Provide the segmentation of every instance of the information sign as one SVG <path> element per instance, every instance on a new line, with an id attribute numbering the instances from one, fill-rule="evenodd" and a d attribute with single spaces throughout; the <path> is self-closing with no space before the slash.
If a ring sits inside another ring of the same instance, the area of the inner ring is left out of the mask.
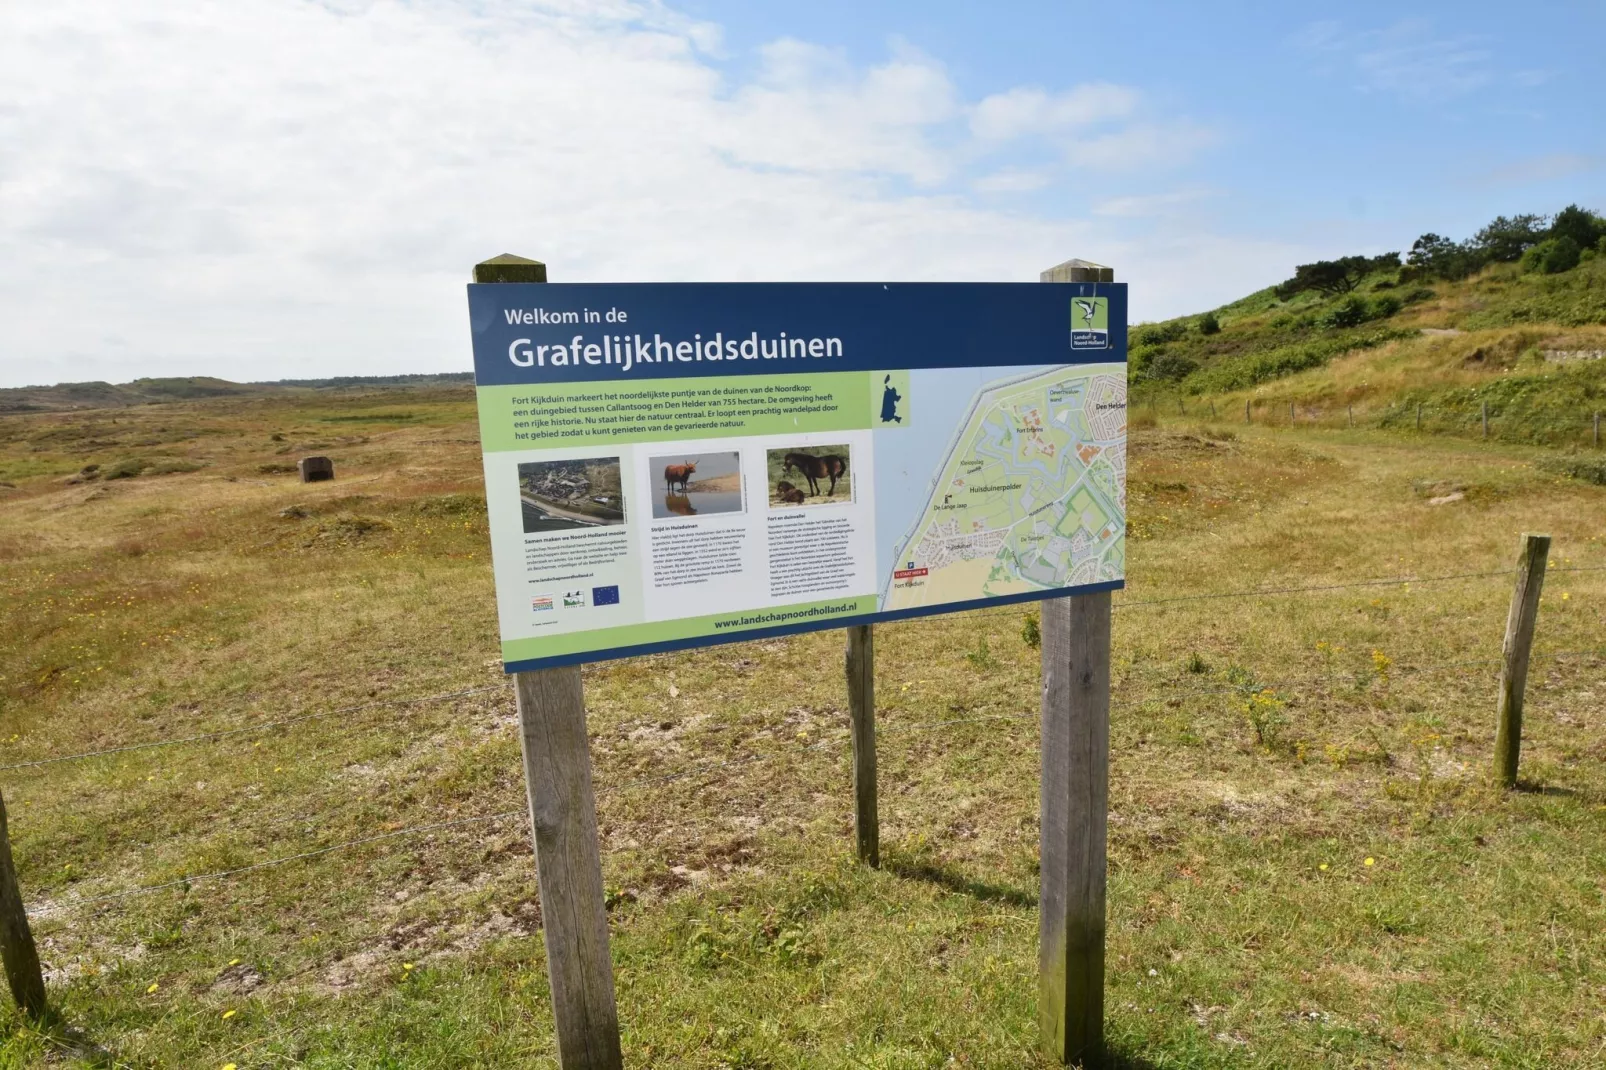
<path id="1" fill-rule="evenodd" d="M 1125 549 L 1126 287 L 1111 283 L 947 284 L 475 284 L 469 298 L 487 497 L 504 663 L 515 671 L 1121 587 Z"/>

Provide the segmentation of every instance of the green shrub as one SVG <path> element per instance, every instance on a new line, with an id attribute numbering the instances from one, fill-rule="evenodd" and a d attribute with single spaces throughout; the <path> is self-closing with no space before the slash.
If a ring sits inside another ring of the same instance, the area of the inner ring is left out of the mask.
<path id="1" fill-rule="evenodd" d="M 1570 235 L 1545 241 L 1531 248 L 1522 255 L 1521 264 L 1524 271 L 1548 274 L 1558 274 L 1568 271 L 1577 266 L 1581 258 L 1582 247 Z"/>
<path id="2" fill-rule="evenodd" d="M 1186 325 L 1180 321 L 1172 321 L 1164 324 L 1153 324 L 1140 327 L 1136 333 L 1135 344 L 1142 346 L 1159 346 L 1182 339 L 1186 333 Z"/>
<path id="3" fill-rule="evenodd" d="M 1554 472 L 1585 482 L 1606 487 L 1606 462 L 1571 457 L 1540 460 L 1537 466 L 1544 470 Z"/>
<path id="4" fill-rule="evenodd" d="M 1176 354 L 1161 352 L 1148 365 L 1148 378 L 1169 381 L 1178 381 L 1188 376 L 1198 369 L 1199 365 L 1197 361 Z"/>
<path id="5" fill-rule="evenodd" d="M 1372 303 L 1369 319 L 1381 319 L 1388 318 L 1398 313 L 1403 306 L 1402 300 L 1391 295 L 1377 299 Z"/>
<path id="6" fill-rule="evenodd" d="M 1199 330 L 1202 335 L 1213 335 L 1221 332 L 1221 326 L 1218 319 L 1215 314 L 1212 312 L 1204 314 L 1199 321 Z"/>
<path id="7" fill-rule="evenodd" d="M 1549 232 L 1550 239 L 1558 242 L 1570 239 L 1579 250 L 1594 246 L 1606 236 L 1606 220 L 1592 212 L 1574 204 L 1564 209 L 1554 217 Z"/>
<path id="8" fill-rule="evenodd" d="M 137 477 L 150 467 L 150 462 L 141 458 L 125 458 L 105 467 L 102 471 L 103 479 L 110 480 Z"/>
<path id="9" fill-rule="evenodd" d="M 1365 299 L 1359 296 L 1351 296 L 1321 319 L 1320 325 L 1327 328 L 1345 328 L 1359 326 L 1370 318 L 1370 309 Z"/>
<path id="10" fill-rule="evenodd" d="M 1404 303 L 1411 304 L 1434 299 L 1437 295 L 1435 291 L 1430 288 L 1424 287 L 1418 287 L 1405 294 L 1403 298 Z"/>
<path id="11" fill-rule="evenodd" d="M 1343 335 L 1325 337 L 1219 359 L 1196 375 L 1190 387 L 1195 392 L 1224 392 L 1245 389 L 1266 381 L 1324 365 L 1331 359 L 1356 350 L 1375 347 L 1397 339 L 1417 336 L 1415 331 L 1385 328 L 1359 336 Z"/>
<path id="12" fill-rule="evenodd" d="M 1140 381 L 1148 377 L 1150 367 L 1156 356 L 1163 353 L 1163 349 L 1144 348 L 1140 347 L 1129 351 L 1128 372 L 1129 381 Z"/>

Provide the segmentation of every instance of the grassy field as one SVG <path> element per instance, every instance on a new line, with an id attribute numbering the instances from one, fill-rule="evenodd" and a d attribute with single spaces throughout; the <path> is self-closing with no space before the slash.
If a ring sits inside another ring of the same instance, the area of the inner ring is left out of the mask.
<path id="1" fill-rule="evenodd" d="M 556 1066 L 511 694 L 499 670 L 473 402 L 468 389 L 417 388 L 343 397 L 225 399 L 0 421 L 0 614 L 0 766 L 157 739 L 248 729 L 229 736 L 0 773 L 22 878 L 61 1023 L 41 1032 L 4 1010 L 0 1066 L 263 1067 Z M 1441 436 L 1200 424 L 1163 414 L 1132 437 L 1130 587 L 1117 597 L 1111 775 L 1108 1032 L 1121 1067 L 1599 1067 L 1606 1054 L 1606 721 L 1602 709 L 1606 490 L 1545 472 L 1540 449 Z M 1029 612 L 1011 609 L 877 629 L 884 869 L 853 865 L 841 634 L 831 632 L 587 667 L 586 678 L 626 1062 L 639 1067 L 1021 1068 L 1035 1066 L 1037 652 L 1024 639 Z M 1541 613 L 1521 792 L 1488 787 L 1496 668 L 1517 538 L 1526 529 L 1556 537 Z M 1407 575 L 1456 579 L 1253 597 L 1168 601 L 1245 588 L 1336 585 Z M 301 486 L 283 466 L 314 450 L 334 457 L 338 482 Z M 288 863 L 103 901 L 97 898 L 350 844 Z"/>

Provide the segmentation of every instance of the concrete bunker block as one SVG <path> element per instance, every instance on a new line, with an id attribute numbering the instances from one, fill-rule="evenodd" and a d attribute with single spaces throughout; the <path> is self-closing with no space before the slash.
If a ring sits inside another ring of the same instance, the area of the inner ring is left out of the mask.
<path id="1" fill-rule="evenodd" d="M 301 482 L 306 483 L 334 480 L 334 467 L 331 459 L 326 456 L 310 456 L 299 460 L 297 466 Z"/>

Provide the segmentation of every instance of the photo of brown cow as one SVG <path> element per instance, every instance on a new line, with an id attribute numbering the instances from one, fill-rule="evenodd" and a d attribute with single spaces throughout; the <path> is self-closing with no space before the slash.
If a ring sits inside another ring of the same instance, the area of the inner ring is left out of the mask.
<path id="1" fill-rule="evenodd" d="M 651 458 L 647 466 L 652 485 L 653 519 L 740 512 L 744 509 L 739 453 L 727 452 L 667 455 Z"/>

